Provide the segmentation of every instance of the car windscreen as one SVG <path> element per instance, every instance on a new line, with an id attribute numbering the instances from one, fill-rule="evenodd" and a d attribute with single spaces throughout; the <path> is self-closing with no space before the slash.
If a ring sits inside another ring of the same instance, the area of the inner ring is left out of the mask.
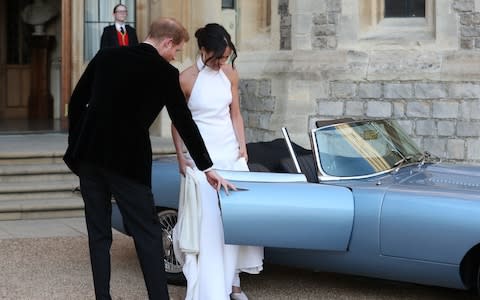
<path id="1" fill-rule="evenodd" d="M 386 171 L 414 160 L 422 155 L 414 143 L 401 129 L 396 122 L 389 120 L 377 120 L 373 121 L 364 121 L 345 123 L 328 126 L 320 128 L 314 131 L 314 136 L 320 162 L 320 167 L 325 175 L 339 177 L 349 177 L 370 175 Z"/>

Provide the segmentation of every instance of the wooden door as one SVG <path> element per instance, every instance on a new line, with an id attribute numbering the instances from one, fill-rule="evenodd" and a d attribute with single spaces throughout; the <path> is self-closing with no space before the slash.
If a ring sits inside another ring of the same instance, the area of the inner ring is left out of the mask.
<path id="1" fill-rule="evenodd" d="M 29 33 L 29 28 L 22 21 L 20 15 L 21 10 L 32 1 L 26 0 L 15 1 L 11 0 L 0 0 L 0 38 L 1 44 L 6 46 L 0 48 L 0 85 L 1 89 L 0 96 L 0 115 L 3 120 L 14 119 L 28 119 L 28 99 L 30 91 L 31 73 L 29 59 L 29 50 L 28 39 L 26 37 Z"/>

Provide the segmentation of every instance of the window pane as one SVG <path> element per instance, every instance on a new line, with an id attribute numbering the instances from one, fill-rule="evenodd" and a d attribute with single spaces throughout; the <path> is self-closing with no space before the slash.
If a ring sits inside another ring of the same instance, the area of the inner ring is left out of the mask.
<path id="1" fill-rule="evenodd" d="M 113 14 L 113 10 L 114 6 L 118 4 L 118 1 L 114 0 L 110 0 L 106 1 L 107 0 L 101 0 L 100 2 L 99 0 L 100 17 L 99 21 L 104 22 L 108 22 L 113 23 L 114 19 Z"/>
<path id="2" fill-rule="evenodd" d="M 425 17 L 425 0 L 385 0 L 385 17 Z"/>
<path id="3" fill-rule="evenodd" d="M 100 41 L 101 35 L 103 31 L 103 27 L 109 24 L 104 23 L 86 23 L 85 26 L 84 50 L 84 60 L 87 61 L 91 60 L 99 49 L 100 47 Z"/>
<path id="4" fill-rule="evenodd" d="M 127 8 L 128 11 L 127 20 L 128 23 L 132 23 L 135 22 L 135 16 L 136 12 L 135 7 L 135 0 L 128 0 L 124 1 L 121 1 Z M 133 26 L 134 25 L 130 24 L 131 25 Z"/>
<path id="5" fill-rule="evenodd" d="M 234 0 L 222 0 L 222 9 L 233 9 L 236 7 L 234 7 L 235 5 Z"/>
<path id="6" fill-rule="evenodd" d="M 85 0 L 85 21 L 98 21 L 98 1 L 96 0 Z"/>

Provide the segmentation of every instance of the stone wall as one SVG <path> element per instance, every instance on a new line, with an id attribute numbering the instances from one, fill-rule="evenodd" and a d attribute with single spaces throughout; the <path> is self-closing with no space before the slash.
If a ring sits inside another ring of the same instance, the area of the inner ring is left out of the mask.
<path id="1" fill-rule="evenodd" d="M 242 112 L 242 116 L 244 120 L 245 128 L 245 133 L 249 142 L 263 141 L 271 139 L 275 135 L 274 130 L 271 126 L 271 118 L 273 113 L 275 112 L 276 100 L 271 94 L 271 81 L 263 79 L 257 80 L 249 80 L 248 79 L 240 81 L 240 95 Z"/>
<path id="2" fill-rule="evenodd" d="M 374 81 L 366 82 L 344 81 L 335 81 L 330 83 L 330 97 L 326 99 L 317 99 L 317 114 L 310 115 L 310 124 L 319 119 L 333 119 L 343 117 L 351 117 L 355 119 L 370 118 L 395 118 L 403 128 L 416 142 L 420 147 L 446 160 L 457 160 L 473 162 L 480 162 L 480 82 L 458 82 L 424 81 Z"/>
<path id="3" fill-rule="evenodd" d="M 435 1 L 435 23 L 425 27 L 426 34 L 421 30 L 413 33 L 413 37 L 398 34 L 398 38 L 386 39 L 381 34 L 371 38 L 363 38 L 357 29 L 359 20 L 358 2 L 351 0 L 298 0 L 279 3 L 288 8 L 292 17 L 291 40 L 291 50 L 273 50 L 269 52 L 240 53 L 238 64 L 242 79 L 241 90 L 241 103 L 246 126 L 247 141 L 267 140 L 281 136 L 280 126 L 288 126 L 293 140 L 304 146 L 309 146 L 308 131 L 314 127 L 315 120 L 348 117 L 359 118 L 395 118 L 421 148 L 449 161 L 480 163 L 480 50 L 480 0 L 453 0 Z M 407 21 L 400 31 L 409 30 Z"/>
<path id="4" fill-rule="evenodd" d="M 480 13 L 475 11 L 475 4 L 473 0 L 456 0 L 453 5 L 453 9 L 457 12 L 460 18 L 460 32 L 461 36 L 460 47 L 463 49 L 469 49 L 480 48 Z"/>

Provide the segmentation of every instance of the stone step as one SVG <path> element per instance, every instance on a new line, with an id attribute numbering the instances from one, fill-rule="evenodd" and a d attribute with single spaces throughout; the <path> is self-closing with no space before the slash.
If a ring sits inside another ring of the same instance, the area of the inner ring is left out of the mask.
<path id="1" fill-rule="evenodd" d="M 45 182 L 58 181 L 75 180 L 77 177 L 63 164 L 32 164 L 27 165 L 14 165 L 0 166 L 0 183 L 4 183 L 37 182 L 41 181 Z"/>
<path id="2" fill-rule="evenodd" d="M 84 204 L 82 198 L 78 196 L 70 196 L 72 197 L 53 199 L 49 198 L 39 199 L 35 199 L 9 200 L 0 202 L 0 220 L 30 219 L 49 218 L 72 217 L 84 216 Z"/>
<path id="3" fill-rule="evenodd" d="M 8 165 L 0 166 L 0 176 L 5 175 L 15 175 L 36 174 L 50 174 L 67 173 L 71 173 L 71 172 L 66 165 L 62 163 L 56 164 L 49 163 L 47 164 L 30 164 L 12 165 Z"/>
<path id="4" fill-rule="evenodd" d="M 33 199 L 42 197 L 46 196 L 54 198 L 58 198 L 64 195 L 71 195 L 74 189 L 79 186 L 78 178 L 77 180 L 58 181 L 44 182 L 40 182 L 0 183 L 0 201 L 20 199 Z"/>
<path id="5" fill-rule="evenodd" d="M 63 173 L 58 174 L 39 174 L 35 175 L 31 174 L 18 175 L 0 176 L 0 183 L 31 183 L 40 182 L 63 181 L 71 181 L 79 177 L 71 173 Z"/>
<path id="6" fill-rule="evenodd" d="M 29 134 L 0 136 L 0 220 L 17 219 L 50 218 L 82 216 L 83 212 L 83 202 L 79 192 L 73 193 L 73 189 L 79 186 L 79 180 L 66 166 L 62 159 L 67 145 L 67 135 L 63 133 L 55 133 L 53 134 Z M 171 138 L 151 137 L 153 157 L 156 158 L 168 154 L 176 153 Z"/>
<path id="7" fill-rule="evenodd" d="M 49 155 L 43 156 L 39 155 L 31 156 L 20 156 L 14 157 L 10 156 L 2 156 L 0 153 L 0 168 L 4 166 L 15 165 L 22 165 L 29 164 L 27 165 L 36 164 L 64 164 L 62 156 L 55 156 Z"/>

